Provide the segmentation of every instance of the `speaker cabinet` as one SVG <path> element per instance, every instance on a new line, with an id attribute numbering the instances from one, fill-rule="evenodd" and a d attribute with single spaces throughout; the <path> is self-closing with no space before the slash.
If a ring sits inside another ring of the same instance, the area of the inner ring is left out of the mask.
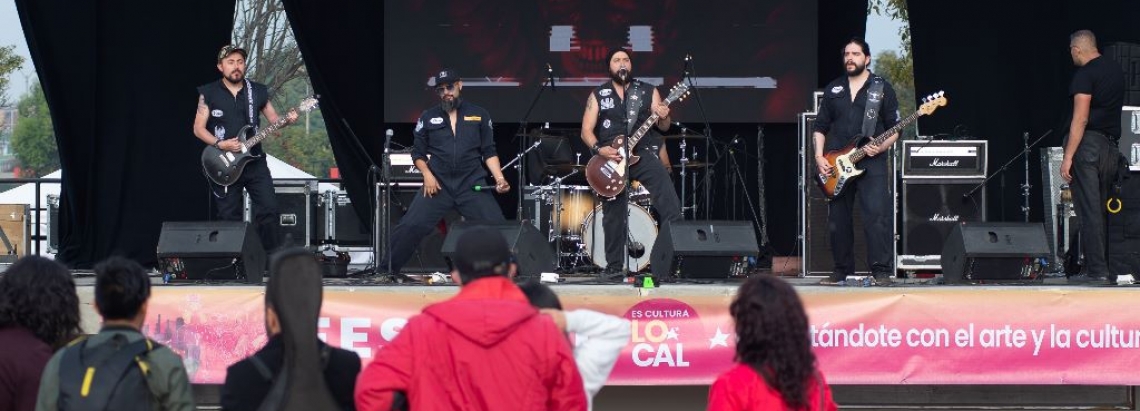
<path id="1" fill-rule="evenodd" d="M 266 255 L 254 228 L 245 222 L 213 221 L 209 222 L 164 222 L 158 243 L 157 254 L 160 269 L 171 276 L 171 281 L 184 280 L 241 280 L 255 284 L 262 284 L 266 265 Z"/>
<path id="2" fill-rule="evenodd" d="M 802 254 L 803 274 L 809 276 L 830 276 L 833 270 L 833 265 L 828 224 L 828 210 L 827 199 L 818 188 L 814 180 L 818 173 L 813 157 L 812 131 L 816 115 L 812 113 L 799 114 L 799 131 L 801 139 L 801 148 L 799 182 L 802 193 L 799 198 L 800 204 L 800 230 L 799 237 Z M 870 274 L 863 262 L 867 261 L 867 252 L 866 241 L 854 241 L 854 257 L 857 269 L 856 274 Z M 853 231 L 857 239 L 863 238 L 864 228 L 861 207 L 856 206 L 853 215 Z"/>
<path id="3" fill-rule="evenodd" d="M 1013 281 L 1023 279 L 1028 272 L 1026 268 L 1034 265 L 1034 259 L 1047 257 L 1050 253 L 1043 225 L 1039 223 L 979 223 L 964 222 L 954 225 L 944 244 L 941 257 L 944 279 L 946 283 L 959 283 L 967 281 L 990 280 L 1000 280 Z"/>
<path id="4" fill-rule="evenodd" d="M 734 274 L 733 263 L 743 261 L 746 256 L 759 256 L 759 249 L 755 230 L 753 224 L 747 221 L 678 221 L 664 224 L 654 245 L 651 258 L 651 268 L 654 276 L 660 278 L 675 276 L 681 278 L 708 278 L 725 279 Z"/>
<path id="5" fill-rule="evenodd" d="M 938 256 L 942 255 L 943 243 L 955 226 L 962 222 L 977 222 L 985 220 L 985 190 L 978 190 L 968 198 L 963 196 L 982 181 L 974 179 L 949 179 L 943 180 L 921 179 L 903 179 L 901 192 L 902 208 L 902 247 L 900 255 L 900 268 L 939 268 Z"/>
<path id="6" fill-rule="evenodd" d="M 542 272 L 553 272 L 556 267 L 553 248 L 543 235 L 531 224 L 513 221 L 489 223 L 485 222 L 471 222 L 463 221 L 450 225 L 443 243 L 441 250 L 442 255 L 450 261 L 455 256 L 457 243 L 460 236 L 469 229 L 476 226 L 483 226 L 498 230 L 506 240 L 518 265 L 518 272 L 519 276 L 538 278 Z"/>

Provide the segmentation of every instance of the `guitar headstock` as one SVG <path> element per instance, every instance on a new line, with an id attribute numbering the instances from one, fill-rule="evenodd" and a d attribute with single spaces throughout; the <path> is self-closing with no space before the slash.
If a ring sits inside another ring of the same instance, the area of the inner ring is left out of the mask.
<path id="1" fill-rule="evenodd" d="M 948 102 L 942 90 L 938 92 L 923 98 L 923 103 L 918 107 L 917 111 L 924 115 L 928 115 L 934 112 L 939 107 L 945 106 Z"/>
<path id="2" fill-rule="evenodd" d="M 666 106 L 677 100 L 683 100 L 689 93 L 690 86 L 682 81 L 672 87 L 669 94 L 663 102 Z"/>
<path id="3" fill-rule="evenodd" d="M 319 105 L 318 96 L 311 96 L 304 99 L 296 108 L 298 112 L 308 112 L 316 108 Z"/>

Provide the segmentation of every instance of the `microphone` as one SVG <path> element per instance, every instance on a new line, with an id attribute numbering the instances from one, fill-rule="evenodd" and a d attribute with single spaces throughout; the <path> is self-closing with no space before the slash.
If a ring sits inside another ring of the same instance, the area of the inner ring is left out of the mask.
<path id="1" fill-rule="evenodd" d="M 619 72 L 618 74 L 619 76 L 623 81 L 627 79 L 628 75 L 628 69 L 623 65 L 619 68 Z"/>
<path id="2" fill-rule="evenodd" d="M 552 90 L 552 91 L 556 91 L 556 86 L 555 79 L 553 75 L 553 72 L 552 67 L 549 62 L 546 65 L 546 69 L 548 73 L 548 79 L 549 79 Z"/>
<path id="3" fill-rule="evenodd" d="M 389 151 L 389 148 L 391 140 L 395 132 L 391 129 L 387 129 L 385 133 L 384 151 L 383 151 L 386 155 Z"/>
<path id="4" fill-rule="evenodd" d="M 475 185 L 471 187 L 474 192 L 490 191 L 494 192 L 497 188 L 497 186 L 493 185 Z"/>
<path id="5" fill-rule="evenodd" d="M 635 242 L 628 244 L 627 250 L 630 256 L 634 258 L 639 258 L 644 256 L 645 246 L 640 242 Z"/>

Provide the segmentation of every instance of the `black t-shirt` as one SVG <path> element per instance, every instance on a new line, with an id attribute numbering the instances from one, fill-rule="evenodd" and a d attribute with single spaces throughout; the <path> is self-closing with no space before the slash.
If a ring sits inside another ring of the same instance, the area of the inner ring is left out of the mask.
<path id="1" fill-rule="evenodd" d="M 1123 104 L 1124 86 L 1124 75 L 1120 65 L 1106 57 L 1102 56 L 1094 59 L 1078 69 L 1073 77 L 1069 92 L 1070 97 L 1079 94 L 1090 94 L 1091 98 L 1088 122 L 1086 130 L 1094 130 L 1107 134 L 1113 139 L 1118 139 L 1121 134 L 1121 113 Z"/>
<path id="2" fill-rule="evenodd" d="M 226 139 L 235 137 L 241 128 L 250 123 L 251 114 L 247 89 L 244 81 L 241 89 L 235 96 L 225 86 L 222 79 L 198 87 L 199 94 L 203 96 L 205 103 L 209 109 L 206 130 L 219 138 Z M 259 127 L 261 112 L 269 102 L 268 90 L 265 85 L 250 81 L 253 89 L 253 102 L 252 115 L 254 127 L 247 132 L 246 138 L 254 136 L 254 129 Z M 262 145 L 256 145 L 250 152 L 255 155 L 263 155 Z"/>
<path id="3" fill-rule="evenodd" d="M 899 123 L 899 116 L 897 96 L 890 83 L 878 76 L 872 74 L 858 92 L 854 100 L 851 99 L 850 86 L 846 75 L 834 80 L 826 86 L 820 110 L 815 119 L 813 130 L 826 135 L 824 152 L 845 147 L 853 138 L 862 134 L 862 130 L 868 92 L 873 82 L 880 78 L 884 85 L 884 96 L 879 108 L 878 120 L 875 125 L 875 135 L 862 137 L 869 139 L 877 136 Z M 859 165 L 869 171 L 886 171 L 886 155 L 879 155 L 862 160 Z"/>

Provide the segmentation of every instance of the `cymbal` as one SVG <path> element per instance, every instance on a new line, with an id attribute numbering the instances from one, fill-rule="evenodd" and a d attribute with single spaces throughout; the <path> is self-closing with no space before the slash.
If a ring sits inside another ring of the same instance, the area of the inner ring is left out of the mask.
<path id="1" fill-rule="evenodd" d="M 670 164 L 672 168 L 683 168 L 681 167 L 690 168 L 703 168 L 709 165 L 709 163 L 697 161 L 690 161 L 683 165 L 679 163 Z"/>
<path id="2" fill-rule="evenodd" d="M 576 136 L 580 135 L 581 129 L 579 128 L 536 128 L 526 133 L 519 133 L 515 135 L 518 137 L 547 138 L 566 138 L 570 136 Z"/>
<path id="3" fill-rule="evenodd" d="M 682 139 L 707 139 L 707 136 L 700 134 L 672 134 L 668 135 L 663 135 L 662 138 L 667 140 Z"/>
<path id="4" fill-rule="evenodd" d="M 580 165 L 570 164 L 554 164 L 552 165 L 547 165 L 543 168 L 548 171 L 554 173 L 568 173 L 574 170 L 582 171 L 585 167 L 584 163 Z"/>

